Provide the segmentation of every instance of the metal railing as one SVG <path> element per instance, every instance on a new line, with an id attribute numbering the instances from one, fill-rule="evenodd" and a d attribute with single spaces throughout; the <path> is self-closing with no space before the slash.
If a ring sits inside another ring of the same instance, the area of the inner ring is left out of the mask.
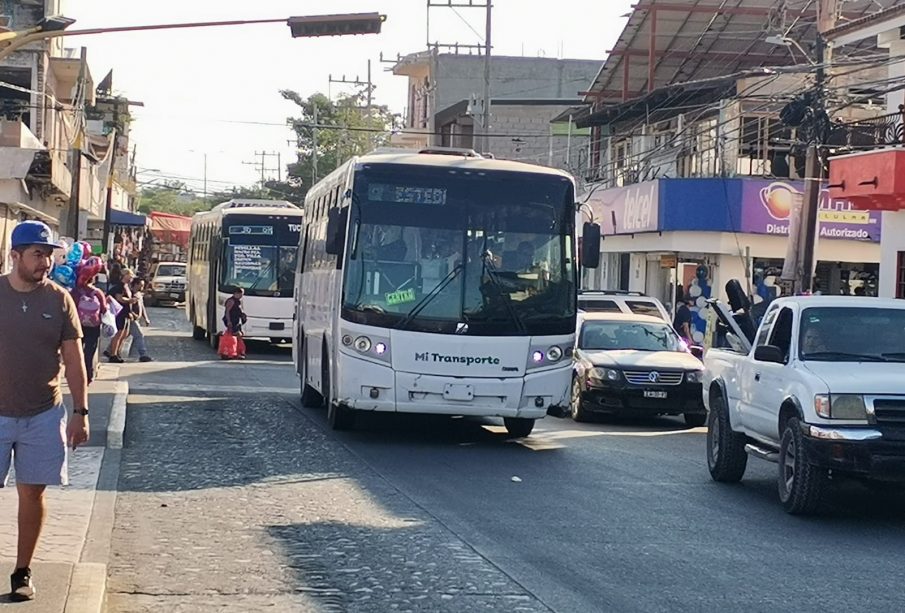
<path id="1" fill-rule="evenodd" d="M 854 149 L 868 149 L 876 147 L 905 145 L 905 105 L 900 105 L 898 112 L 880 116 L 874 118 L 834 125 L 831 130 L 828 142 L 830 146 L 842 147 Z"/>

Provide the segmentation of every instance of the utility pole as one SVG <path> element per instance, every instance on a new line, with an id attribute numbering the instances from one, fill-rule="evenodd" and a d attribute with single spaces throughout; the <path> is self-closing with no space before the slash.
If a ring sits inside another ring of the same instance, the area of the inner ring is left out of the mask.
<path id="1" fill-rule="evenodd" d="M 311 188 L 318 182 L 318 133 L 317 129 L 318 119 L 318 110 L 317 103 L 313 101 L 312 143 L 312 179 Z"/>
<path id="2" fill-rule="evenodd" d="M 84 126 L 83 121 L 86 80 L 87 66 L 87 47 L 81 47 L 80 54 L 80 63 L 76 94 L 74 99 L 77 116 L 76 135 L 72 146 L 70 168 L 72 175 L 70 199 L 67 217 L 64 225 L 75 240 L 79 239 L 82 146 Z"/>
<path id="3" fill-rule="evenodd" d="M 272 168 L 268 168 L 267 161 L 267 157 L 277 157 L 277 175 L 280 176 L 280 171 L 279 167 L 280 161 L 280 154 L 277 152 L 255 151 L 255 158 L 260 158 L 260 161 L 250 162 L 243 162 L 244 165 L 254 166 L 261 174 L 261 185 L 264 189 L 267 179 L 267 172 L 273 170 Z"/>
<path id="4" fill-rule="evenodd" d="M 103 230 L 103 249 L 104 253 L 110 253 L 110 236 L 112 229 L 112 204 L 114 181 L 116 160 L 117 148 L 118 134 L 115 130 L 112 134 L 112 140 L 110 156 L 110 166 L 108 174 L 106 191 L 105 212 Z"/>
<path id="5" fill-rule="evenodd" d="M 816 259 L 817 236 L 819 225 L 819 208 L 826 164 L 826 151 L 825 146 L 828 135 L 829 121 L 826 111 L 825 69 L 826 55 L 826 43 L 823 33 L 835 25 L 837 0 L 819 0 L 817 37 L 815 42 L 816 68 L 809 130 L 810 134 L 806 160 L 804 197 L 799 224 L 798 247 L 798 263 L 794 289 L 796 293 L 811 292 L 813 287 Z"/>
<path id="6" fill-rule="evenodd" d="M 491 46 L 492 24 L 492 0 L 486 0 L 486 18 L 485 22 L 486 30 L 485 36 L 484 65 L 483 111 L 482 116 L 484 142 L 483 147 L 485 152 L 490 151 L 490 132 L 491 110 Z"/>

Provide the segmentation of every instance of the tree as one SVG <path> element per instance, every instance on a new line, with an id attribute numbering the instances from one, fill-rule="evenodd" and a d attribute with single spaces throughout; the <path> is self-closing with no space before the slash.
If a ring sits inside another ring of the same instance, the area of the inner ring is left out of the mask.
<path id="1" fill-rule="evenodd" d="M 190 191 L 184 183 L 177 181 L 166 181 L 161 185 L 147 186 L 142 189 L 139 195 L 139 204 L 138 209 L 140 213 L 160 212 L 190 216 L 197 212 L 210 209 L 212 205 L 207 201 Z"/>
<path id="2" fill-rule="evenodd" d="M 314 165 L 315 155 L 317 160 L 316 180 L 324 177 L 350 158 L 367 153 L 377 147 L 387 144 L 392 130 L 399 119 L 386 106 L 366 105 L 366 93 L 362 92 L 340 97 L 335 103 L 322 93 L 315 93 L 304 100 L 296 91 L 284 90 L 280 92 L 284 99 L 293 102 L 301 108 L 301 117 L 287 119 L 296 134 L 298 146 L 298 160 L 287 167 L 288 180 L 284 182 L 271 182 L 267 185 L 270 189 L 284 193 L 283 197 L 300 205 L 315 178 Z M 317 120 L 315 125 L 315 107 Z"/>

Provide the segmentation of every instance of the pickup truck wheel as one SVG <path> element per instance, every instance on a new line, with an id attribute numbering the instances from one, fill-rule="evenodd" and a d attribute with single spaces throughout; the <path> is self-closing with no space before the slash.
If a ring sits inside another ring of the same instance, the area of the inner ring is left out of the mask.
<path id="1" fill-rule="evenodd" d="M 725 401 L 720 395 L 711 397 L 710 410 L 707 416 L 707 456 L 708 468 L 713 479 L 718 482 L 734 483 L 741 480 L 746 470 L 748 456 L 745 450 L 746 439 L 744 435 L 734 432 L 731 427 L 728 411 Z"/>
<path id="2" fill-rule="evenodd" d="M 683 413 L 684 420 L 687 426 L 692 428 L 704 426 L 707 422 L 707 414 L 693 413 Z"/>
<path id="3" fill-rule="evenodd" d="M 535 419 L 525 418 L 512 418 L 506 417 L 504 420 L 504 424 L 508 433 L 512 436 L 518 438 L 528 437 L 533 430 L 535 423 Z"/>
<path id="4" fill-rule="evenodd" d="M 570 415 L 575 422 L 586 422 L 589 418 L 588 412 L 583 408 L 581 383 L 579 377 L 573 378 L 570 401 Z"/>
<path id="5" fill-rule="evenodd" d="M 787 421 L 781 438 L 778 466 L 778 489 L 780 499 L 786 511 L 791 514 L 811 514 L 818 510 L 828 483 L 827 472 L 809 463 L 804 453 L 803 438 L 799 420 L 793 417 Z"/>

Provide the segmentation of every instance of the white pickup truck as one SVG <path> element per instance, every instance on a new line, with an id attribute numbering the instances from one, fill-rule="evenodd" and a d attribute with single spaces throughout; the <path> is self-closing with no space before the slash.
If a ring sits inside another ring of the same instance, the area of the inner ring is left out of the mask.
<path id="1" fill-rule="evenodd" d="M 817 511 L 829 482 L 836 477 L 854 477 L 875 488 L 905 488 L 905 385 L 905 301 L 870 298 L 817 296 L 786 298 L 771 303 L 753 339 L 742 331 L 752 329 L 720 303 L 710 304 L 718 318 L 713 345 L 705 354 L 704 399 L 708 407 L 707 462 L 714 481 L 737 482 L 743 478 L 749 454 L 778 464 L 778 495 L 788 513 L 805 514 Z"/>

